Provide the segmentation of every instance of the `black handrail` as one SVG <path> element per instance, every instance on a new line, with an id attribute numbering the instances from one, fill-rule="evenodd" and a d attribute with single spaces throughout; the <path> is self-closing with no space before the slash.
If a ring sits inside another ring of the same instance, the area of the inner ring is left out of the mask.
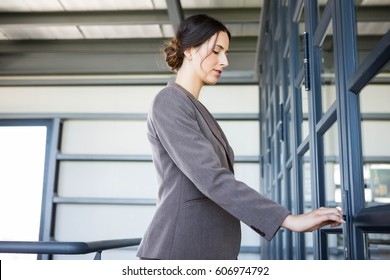
<path id="1" fill-rule="evenodd" d="M 354 218 L 354 224 L 365 232 L 386 233 L 390 233 L 390 204 L 386 204 L 388 205 L 383 205 L 364 208 L 359 211 Z"/>
<path id="2" fill-rule="evenodd" d="M 126 247 L 139 245 L 142 238 L 134 238 L 132 239 L 124 239 L 106 240 L 87 242 L 72 242 L 50 241 L 0 241 L 0 253 L 15 253 L 38 254 L 80 254 L 97 253 L 94 259 L 100 259 L 101 253 L 102 251 L 107 250 Z"/>

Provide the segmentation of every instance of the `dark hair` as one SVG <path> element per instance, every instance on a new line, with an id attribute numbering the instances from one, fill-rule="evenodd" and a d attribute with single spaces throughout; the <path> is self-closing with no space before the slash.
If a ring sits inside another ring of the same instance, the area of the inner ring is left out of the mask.
<path id="1" fill-rule="evenodd" d="M 217 20 L 204 14 L 198 14 L 187 18 L 182 22 L 177 31 L 175 37 L 168 41 L 165 48 L 164 47 L 165 60 L 171 70 L 175 71 L 179 69 L 183 62 L 185 50 L 192 47 L 197 47 L 201 45 L 217 33 L 222 32 L 226 32 L 230 40 L 231 34 L 224 24 Z"/>

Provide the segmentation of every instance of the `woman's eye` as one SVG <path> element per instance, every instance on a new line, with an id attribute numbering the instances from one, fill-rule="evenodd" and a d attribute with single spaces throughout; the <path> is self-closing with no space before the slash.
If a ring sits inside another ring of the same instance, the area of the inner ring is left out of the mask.
<path id="1" fill-rule="evenodd" d="M 219 52 L 214 50 L 213 51 L 214 54 L 219 54 Z"/>

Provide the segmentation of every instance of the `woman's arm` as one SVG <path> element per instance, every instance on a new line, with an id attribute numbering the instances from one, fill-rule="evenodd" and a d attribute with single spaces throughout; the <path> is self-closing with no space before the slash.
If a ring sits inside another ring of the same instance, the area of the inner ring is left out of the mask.
<path id="1" fill-rule="evenodd" d="M 320 228 L 324 226 L 329 225 L 333 227 L 339 226 L 340 224 L 345 223 L 341 209 L 337 208 L 326 208 L 322 207 L 308 213 L 297 215 L 293 215 L 291 214 L 286 217 L 281 226 L 289 230 L 296 232 L 310 232 Z"/>

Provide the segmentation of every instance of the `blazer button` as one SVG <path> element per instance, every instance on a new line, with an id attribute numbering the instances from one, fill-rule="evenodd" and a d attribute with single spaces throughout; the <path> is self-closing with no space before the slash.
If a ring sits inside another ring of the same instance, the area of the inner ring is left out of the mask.
<path id="1" fill-rule="evenodd" d="M 253 230 L 263 237 L 265 236 L 265 233 L 253 226 L 250 226 Z"/>

